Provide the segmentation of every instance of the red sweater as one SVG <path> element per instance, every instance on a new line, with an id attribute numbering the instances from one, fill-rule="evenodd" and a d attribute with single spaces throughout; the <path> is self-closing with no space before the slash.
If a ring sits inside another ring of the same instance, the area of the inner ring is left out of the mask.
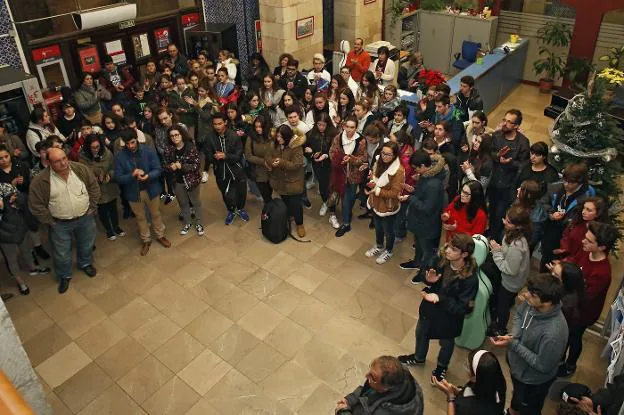
<path id="1" fill-rule="evenodd" d="M 460 209 L 458 211 L 455 207 L 455 202 L 461 197 L 457 195 L 444 211 L 444 213 L 448 213 L 450 217 L 445 223 L 448 224 L 452 224 L 456 223 L 458 227 L 453 231 L 446 231 L 446 238 L 448 242 L 452 236 L 457 233 L 466 233 L 470 235 L 483 234 L 487 227 L 487 216 L 484 210 L 479 208 L 471 223 L 468 220 L 466 207 L 465 205 Z"/>
<path id="2" fill-rule="evenodd" d="M 363 74 L 368 71 L 371 63 L 371 59 L 369 54 L 364 50 L 357 54 L 353 50 L 348 53 L 345 66 L 349 67 L 351 71 L 351 76 L 355 81 L 360 82 Z"/>
<path id="3" fill-rule="evenodd" d="M 607 293 L 611 282 L 611 266 L 608 257 L 600 261 L 591 261 L 589 257 L 589 253 L 584 251 L 579 251 L 576 256 L 566 259 L 573 262 L 579 266 L 582 270 L 585 283 L 585 294 L 579 305 L 580 313 L 579 317 L 573 321 L 573 324 L 588 326 L 596 322 L 602 311 Z"/>
<path id="4" fill-rule="evenodd" d="M 582 241 L 587 231 L 587 222 L 583 221 L 576 224 L 571 224 L 565 228 L 563 235 L 560 242 L 560 249 L 564 250 L 564 255 L 569 257 L 573 257 L 577 255 L 582 249 Z"/>

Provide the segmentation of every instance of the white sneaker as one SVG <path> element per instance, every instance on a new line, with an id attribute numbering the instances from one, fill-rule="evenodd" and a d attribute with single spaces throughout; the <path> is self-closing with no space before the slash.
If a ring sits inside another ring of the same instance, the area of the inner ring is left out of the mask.
<path id="1" fill-rule="evenodd" d="M 376 246 L 374 246 L 366 251 L 365 254 L 366 257 L 371 258 L 378 255 L 384 251 L 383 249 L 375 245 Z"/>
<path id="2" fill-rule="evenodd" d="M 376 260 L 376 263 L 381 265 L 385 263 L 392 258 L 393 254 L 392 253 L 387 251 L 388 250 L 384 250 L 379 256 Z"/>
<path id="3" fill-rule="evenodd" d="M 329 222 L 334 229 L 336 229 L 340 228 L 340 224 L 336 216 L 332 214 L 329 218 Z"/>
<path id="4" fill-rule="evenodd" d="M 204 183 L 208 182 L 209 176 L 208 172 L 204 171 L 205 172 L 202 172 L 201 182 Z"/>
<path id="5" fill-rule="evenodd" d="M 190 224 L 186 224 L 180 231 L 180 235 L 187 235 L 191 227 L 191 225 Z"/>
<path id="6" fill-rule="evenodd" d="M 326 203 L 323 203 L 319 211 L 319 215 L 321 216 L 325 216 L 328 210 Z"/>

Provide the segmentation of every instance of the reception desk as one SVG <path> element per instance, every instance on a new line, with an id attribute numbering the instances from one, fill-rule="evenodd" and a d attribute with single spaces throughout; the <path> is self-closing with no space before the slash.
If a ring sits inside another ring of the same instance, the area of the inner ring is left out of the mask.
<path id="1" fill-rule="evenodd" d="M 528 39 L 521 39 L 509 53 L 505 54 L 501 46 L 494 49 L 492 53 L 483 57 L 483 63 L 479 64 L 474 63 L 447 81 L 453 95 L 459 91 L 460 79 L 464 76 L 471 75 L 475 80 L 475 87 L 478 89 L 484 103 L 484 111 L 488 113 L 507 97 L 511 92 L 522 80 L 522 76 L 528 49 Z M 400 90 L 399 94 L 402 100 L 406 102 L 410 110 L 409 120 L 412 125 L 416 122 L 414 108 L 418 103 L 419 99 L 418 94 Z"/>

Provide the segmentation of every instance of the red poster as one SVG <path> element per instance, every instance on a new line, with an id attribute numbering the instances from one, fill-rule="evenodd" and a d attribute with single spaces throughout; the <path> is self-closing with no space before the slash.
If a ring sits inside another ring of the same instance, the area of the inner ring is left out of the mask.
<path id="1" fill-rule="evenodd" d="M 256 46 L 257 52 L 261 53 L 263 49 L 262 45 L 261 26 L 261 21 L 259 20 L 255 20 L 255 28 L 256 42 Z"/>
<path id="2" fill-rule="evenodd" d="M 200 23 L 200 14 L 198 13 L 191 13 L 181 16 L 182 27 L 188 27 L 194 26 Z"/>
<path id="3" fill-rule="evenodd" d="M 32 56 L 35 63 L 37 64 L 48 61 L 57 59 L 61 57 L 61 53 L 60 46 L 57 44 L 41 48 L 32 50 Z"/>
<path id="4" fill-rule="evenodd" d="M 155 40 L 157 48 L 158 53 L 162 53 L 166 51 L 167 47 L 171 42 L 171 39 L 169 27 L 165 27 L 163 28 L 159 28 L 154 31 Z"/>
<path id="5" fill-rule="evenodd" d="M 100 71 L 101 66 L 96 46 L 88 46 L 78 50 L 82 71 L 86 73 L 95 73 Z"/>

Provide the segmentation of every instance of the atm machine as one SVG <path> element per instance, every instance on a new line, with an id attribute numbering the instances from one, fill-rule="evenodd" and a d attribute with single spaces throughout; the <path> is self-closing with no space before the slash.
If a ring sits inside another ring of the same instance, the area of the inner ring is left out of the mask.
<path id="1" fill-rule="evenodd" d="M 35 106 L 40 105 L 46 106 L 44 98 L 41 91 L 37 77 L 8 66 L 4 67 L 0 67 L 0 121 L 4 121 L 7 132 L 24 137 L 26 131 L 29 123 L 29 117 L 30 113 Z"/>

